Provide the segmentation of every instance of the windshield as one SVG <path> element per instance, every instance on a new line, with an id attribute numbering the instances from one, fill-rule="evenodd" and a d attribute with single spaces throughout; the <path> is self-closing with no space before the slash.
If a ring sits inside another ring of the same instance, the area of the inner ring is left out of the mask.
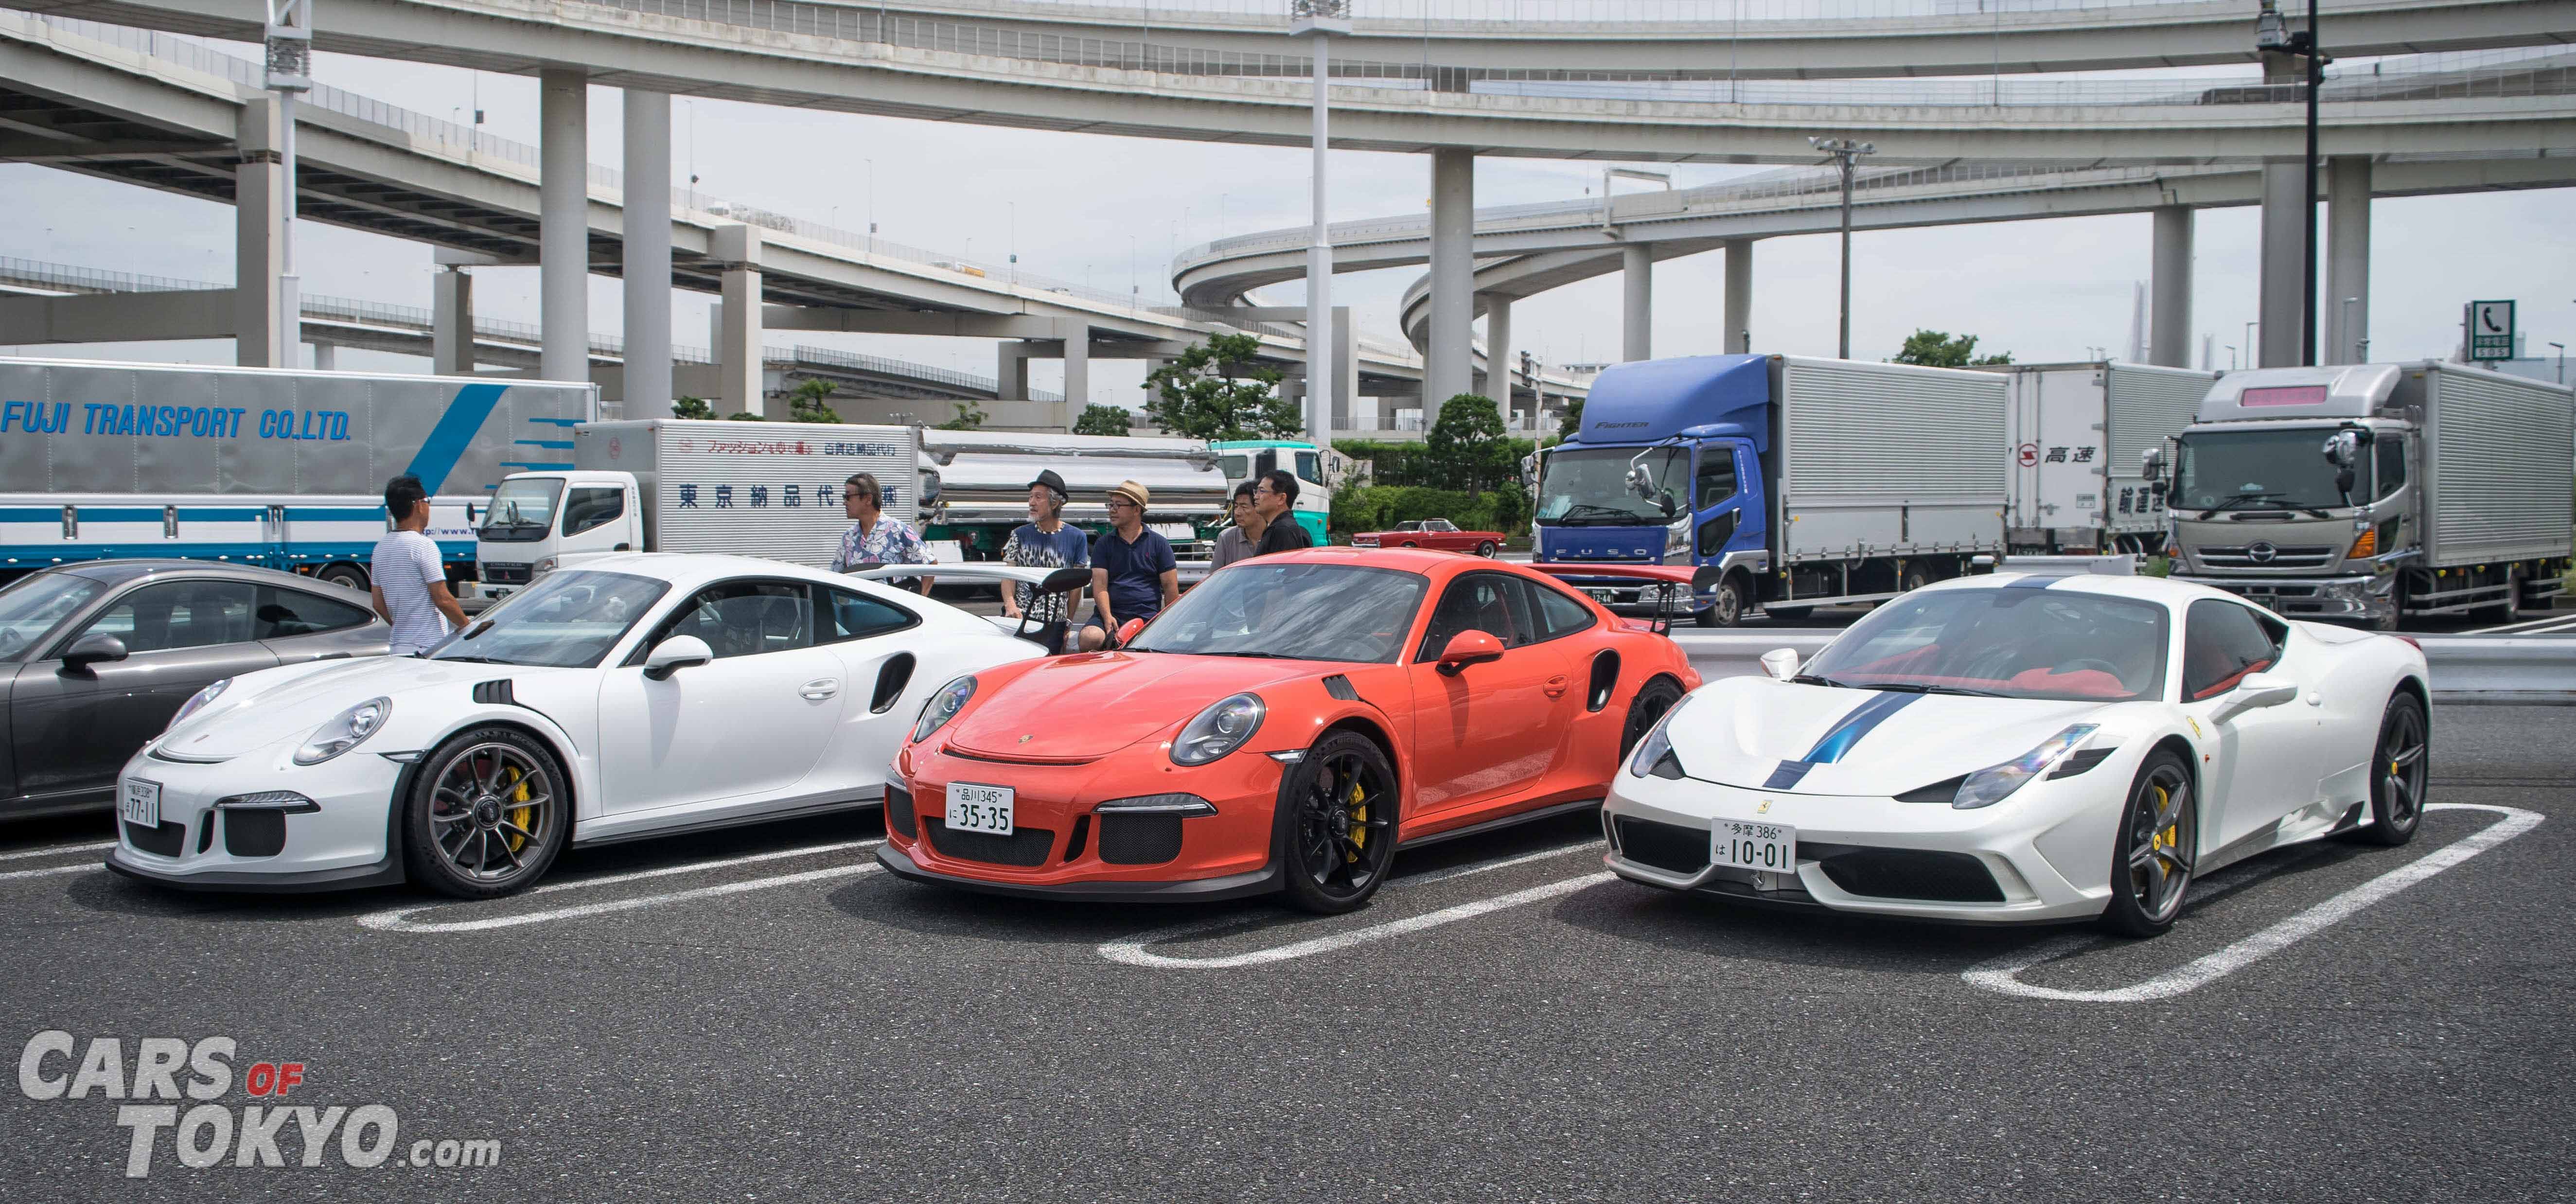
<path id="1" fill-rule="evenodd" d="M 2049 588 L 1999 587 L 1920 592 L 1886 603 L 1854 625 L 1801 671 L 1800 679 L 1826 685 L 1974 693 L 2024 699 L 2110 702 L 2160 698 L 2165 675 L 2168 621 L 2165 607 L 2135 600 Z"/>
<path id="2" fill-rule="evenodd" d="M 1212 575 L 1154 621 L 1128 646 L 1135 651 L 1380 663 L 1391 663 L 1404 645 L 1428 581 L 1421 575 L 1393 570 L 1329 564 L 1244 562 L 1236 563 Z"/>
<path id="3" fill-rule="evenodd" d="M 2177 509 L 2324 509 L 2345 505 L 2336 486 L 2336 468 L 2321 452 L 2331 429 L 2310 427 L 2286 429 L 2207 431 L 2184 435 L 2181 445 L 2174 505 Z M 2355 497 L 2367 497 L 2367 481 L 2355 483 Z"/>
<path id="4" fill-rule="evenodd" d="M 1230 483 L 1249 479 L 1250 473 L 1248 456 L 1238 453 L 1222 455 L 1217 459 L 1222 474 Z"/>
<path id="5" fill-rule="evenodd" d="M 505 480 L 494 493 L 478 533 L 478 539 L 490 541 L 532 541 L 544 538 L 548 532 L 563 484 L 559 479 L 530 478 Z"/>
<path id="6" fill-rule="evenodd" d="M 67 616 L 101 593 L 106 587 L 86 577 L 67 573 L 41 573 L 24 578 L 0 592 L 0 660 L 12 659 L 34 647 Z"/>
<path id="7" fill-rule="evenodd" d="M 559 570 L 540 579 L 534 586 L 491 608 L 431 654 L 432 659 L 456 661 L 578 668 L 594 666 L 669 588 L 664 581 L 619 573 Z"/>
<path id="8" fill-rule="evenodd" d="M 1536 516 L 1539 522 L 1560 525 L 1661 525 L 1687 510 L 1685 490 L 1689 471 L 1689 456 L 1686 448 L 1666 447 L 1643 450 L 1632 448 L 1558 449 L 1545 459 Z M 1671 503 L 1669 513 L 1656 501 L 1639 497 L 1628 488 L 1627 477 L 1632 461 L 1647 469 L 1653 478 L 1656 498 Z"/>

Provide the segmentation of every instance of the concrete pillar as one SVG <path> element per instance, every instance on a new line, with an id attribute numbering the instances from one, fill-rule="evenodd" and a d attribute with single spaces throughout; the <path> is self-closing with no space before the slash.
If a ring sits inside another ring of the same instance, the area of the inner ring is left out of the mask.
<path id="1" fill-rule="evenodd" d="M 1348 429 L 1359 387 L 1358 345 L 1354 334 L 1351 310 L 1349 306 L 1335 306 L 1332 311 L 1333 371 L 1336 381 L 1330 403 L 1330 420 L 1334 429 Z"/>
<path id="2" fill-rule="evenodd" d="M 312 366 L 315 371 L 336 371 L 336 346 L 331 344 L 313 343 Z"/>
<path id="3" fill-rule="evenodd" d="M 240 156 L 236 171 L 237 251 L 234 328 L 237 366 L 290 367 L 292 359 L 287 353 L 299 331 L 281 331 L 283 252 L 276 234 L 284 217 L 289 188 L 280 153 L 283 129 L 276 102 L 267 96 L 246 100 L 238 117 L 237 134 Z"/>
<path id="4" fill-rule="evenodd" d="M 2161 207 L 2152 211 L 2152 232 L 2149 364 L 2188 368 L 2190 353 L 2194 218 L 2192 209 L 2179 205 Z"/>
<path id="5" fill-rule="evenodd" d="M 1479 387 L 1480 392 L 1496 401 L 1502 415 L 1509 424 L 1513 406 L 1512 387 L 1516 366 L 1512 340 L 1512 302 L 1507 298 L 1488 294 L 1486 298 L 1486 334 L 1487 372 Z"/>
<path id="6" fill-rule="evenodd" d="M 1077 415 L 1090 400 L 1090 360 L 1089 331 L 1087 325 L 1076 324 L 1064 340 L 1064 397 L 1066 406 Z"/>
<path id="7" fill-rule="evenodd" d="M 624 92 L 622 236 L 625 416 L 630 419 L 668 418 L 672 412 L 670 95 L 628 87 Z"/>
<path id="8" fill-rule="evenodd" d="M 589 263 L 587 176 L 587 85 L 585 75 L 574 70 L 541 71 L 540 222 L 541 324 L 540 378 L 570 382 L 588 380 L 587 278 Z"/>
<path id="9" fill-rule="evenodd" d="M 1028 358 L 1025 344 L 1016 340 L 1006 340 L 997 345 L 996 397 L 1001 400 L 1025 400 L 1029 398 L 1027 362 Z"/>
<path id="10" fill-rule="evenodd" d="M 1622 247 L 1623 281 L 1623 331 L 1622 360 L 1629 362 L 1651 359 L 1651 287 L 1652 257 L 1650 247 L 1643 244 L 1630 244 Z"/>
<path id="11" fill-rule="evenodd" d="M 1753 239 L 1739 238 L 1724 241 L 1723 329 L 1722 344 L 1730 354 L 1747 354 L 1751 352 L 1749 334 L 1753 281 Z"/>
<path id="12" fill-rule="evenodd" d="M 718 315 L 717 347 L 720 391 L 716 409 L 721 416 L 743 411 L 765 415 L 762 350 L 761 242 L 758 228 L 738 223 L 718 227 L 711 233 L 711 265 L 721 272 L 721 306 Z"/>
<path id="13" fill-rule="evenodd" d="M 440 375 L 473 375 L 475 370 L 473 335 L 472 276 L 461 268 L 448 265 L 437 272 L 433 280 L 433 373 Z"/>
<path id="14" fill-rule="evenodd" d="M 1473 251 L 1473 152 L 1463 148 L 1441 148 L 1432 153 L 1432 233 L 1430 257 L 1431 300 L 1423 414 L 1426 429 L 1436 421 L 1439 405 L 1449 397 L 1472 389 Z"/>
<path id="15" fill-rule="evenodd" d="M 2369 294 L 2370 212 L 2372 189 L 2372 161 L 2366 156 L 2342 156 L 2328 160 L 2328 223 L 2325 240 L 2326 290 L 2321 299 L 2321 325 L 2326 332 L 2321 362 L 2335 365 L 2367 362 Z"/>
<path id="16" fill-rule="evenodd" d="M 2301 362 L 2305 252 L 2306 175 L 2301 156 L 2283 156 L 2264 159 L 2261 176 L 2261 212 L 2258 257 L 2258 349 L 2249 349 L 2250 364 L 2260 367 L 2298 366 Z M 2299 60 L 2286 55 L 2264 55 L 2265 83 L 2285 85 L 2298 83 L 2303 68 Z"/>

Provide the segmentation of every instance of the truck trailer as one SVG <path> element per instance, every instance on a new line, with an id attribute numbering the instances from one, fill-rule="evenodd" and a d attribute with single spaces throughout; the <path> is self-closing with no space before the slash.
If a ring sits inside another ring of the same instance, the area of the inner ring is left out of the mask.
<path id="1" fill-rule="evenodd" d="M 381 494 L 389 477 L 416 475 L 432 497 L 429 535 L 440 545 L 452 582 L 472 577 L 476 526 L 489 495 L 511 471 L 571 468 L 572 427 L 597 416 L 597 389 L 580 383 L 0 357 L 0 533 L 0 583 L 52 565 L 111 558 L 164 557 L 226 561 L 297 572 L 365 591 L 373 545 L 389 528 Z"/>
<path id="2" fill-rule="evenodd" d="M 2152 497 L 2142 470 L 2142 455 L 2187 427 L 2218 373 L 2117 362 L 2094 362 L 1984 367 L 2010 381 L 2004 451 L 2007 477 L 2006 538 L 2011 553 L 2152 553 L 2163 549 L 2163 510 Z"/>
<path id="3" fill-rule="evenodd" d="M 1535 561 L 1543 563 L 1692 566 L 1697 583 L 1648 583 L 1614 573 L 1567 580 L 1615 607 L 1652 607 L 1683 600 L 1702 626 L 1730 626 L 1756 608 L 1793 618 L 1816 606 L 1880 600 L 1993 563 L 2004 551 L 2005 462 L 1994 451 L 2004 442 L 2009 381 L 1996 373 L 1741 353 L 1640 362 L 1609 368 L 1594 381 L 1576 437 L 1547 451 L 1539 463 Z"/>
<path id="4" fill-rule="evenodd" d="M 1107 491 L 1124 480 L 1137 480 L 1151 492 L 1147 526 L 1167 537 L 1180 560 L 1206 559 L 1228 512 L 1228 481 L 1207 444 L 1182 438 L 936 430 L 921 432 L 924 479 L 935 481 L 935 504 L 924 508 L 925 539 L 955 542 L 964 561 L 998 560 L 1013 530 L 1028 522 L 1029 486 L 1041 471 L 1054 471 L 1066 484 L 1070 500 L 1062 519 L 1095 535 L 1108 531 Z"/>
<path id="5" fill-rule="evenodd" d="M 2177 578 L 2224 589 L 2293 617 L 2341 619 L 2393 631 L 2408 617 L 2479 613 L 2504 622 L 2560 593 L 2571 551 L 2571 478 L 2576 476 L 2576 403 L 2569 388 L 2456 363 L 2429 362 L 2264 369 L 2231 372 L 2215 382 L 2169 454 L 2150 453 L 2149 479 L 2164 490 Z"/>

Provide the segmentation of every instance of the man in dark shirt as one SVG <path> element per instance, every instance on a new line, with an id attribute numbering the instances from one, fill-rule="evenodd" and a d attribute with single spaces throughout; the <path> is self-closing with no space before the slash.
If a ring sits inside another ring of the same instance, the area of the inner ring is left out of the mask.
<path id="1" fill-rule="evenodd" d="M 1094 608 L 1080 635 L 1082 651 L 1091 651 L 1114 645 L 1118 628 L 1132 618 L 1150 619 L 1178 599 L 1177 561 L 1167 539 L 1143 526 L 1150 493 L 1143 484 L 1130 479 L 1111 489 L 1107 501 L 1112 530 L 1099 537 L 1091 549 Z"/>
<path id="2" fill-rule="evenodd" d="M 1266 524 L 1253 556 L 1312 547 L 1312 537 L 1294 517 L 1294 505 L 1299 493 L 1299 484 L 1295 476 L 1284 470 L 1274 470 L 1261 476 L 1253 496 L 1254 508 Z"/>

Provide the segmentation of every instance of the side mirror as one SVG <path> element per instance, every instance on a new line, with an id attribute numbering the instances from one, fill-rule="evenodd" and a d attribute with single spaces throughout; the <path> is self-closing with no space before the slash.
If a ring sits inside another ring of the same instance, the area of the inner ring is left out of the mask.
<path id="1" fill-rule="evenodd" d="M 666 680 L 681 668 L 709 663 L 714 659 L 712 649 L 697 636 L 679 635 L 665 640 L 652 649 L 645 662 L 644 677 L 656 681 Z"/>
<path id="2" fill-rule="evenodd" d="M 2282 705 L 2297 698 L 2299 691 L 2297 684 L 2279 675 L 2256 673 L 2246 676 L 2224 699 L 2215 718 L 2222 721 L 2248 711 Z"/>
<path id="3" fill-rule="evenodd" d="M 1123 647 L 1147 626 L 1147 620 L 1143 618 L 1132 618 L 1122 623 L 1117 633 L 1117 645 Z"/>
<path id="4" fill-rule="evenodd" d="M 1437 671 L 1446 676 L 1458 676 L 1467 666 L 1499 660 L 1504 654 L 1504 647 L 1494 636 L 1485 631 L 1470 629 L 1452 636 L 1437 659 Z"/>
<path id="5" fill-rule="evenodd" d="M 130 655 L 121 639 L 109 634 L 95 632 L 81 637 L 68 648 L 62 658 L 64 670 L 86 672 L 96 663 L 123 661 Z"/>
<path id="6" fill-rule="evenodd" d="M 1642 500 L 1651 500 L 1655 497 L 1654 480 L 1652 474 L 1642 465 L 1632 464 L 1625 477 L 1626 487 L 1631 494 Z"/>
<path id="7" fill-rule="evenodd" d="M 1764 671 L 1773 679 L 1785 681 L 1795 676 L 1800 666 L 1800 655 L 1796 650 L 1783 648 L 1767 652 L 1760 657 L 1760 663 Z"/>

